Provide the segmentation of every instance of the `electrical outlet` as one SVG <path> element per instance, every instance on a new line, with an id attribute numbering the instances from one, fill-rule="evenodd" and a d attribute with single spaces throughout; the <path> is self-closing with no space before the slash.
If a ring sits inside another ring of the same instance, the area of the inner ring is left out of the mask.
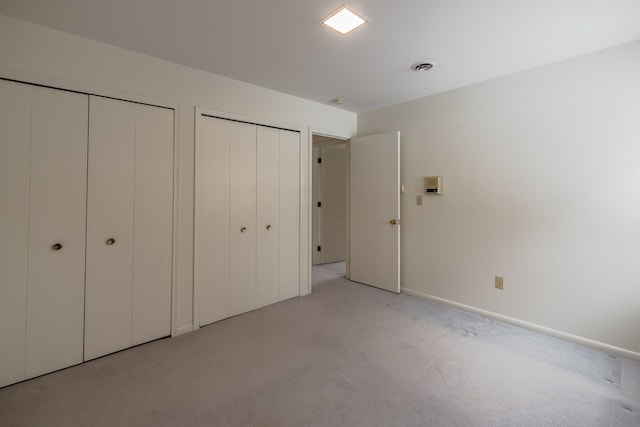
<path id="1" fill-rule="evenodd" d="M 504 288 L 504 279 L 501 277 L 496 276 L 495 279 L 495 288 L 498 289 L 503 290 Z"/>
<path id="2" fill-rule="evenodd" d="M 417 195 L 417 205 L 423 205 L 423 196 L 421 195 Z"/>

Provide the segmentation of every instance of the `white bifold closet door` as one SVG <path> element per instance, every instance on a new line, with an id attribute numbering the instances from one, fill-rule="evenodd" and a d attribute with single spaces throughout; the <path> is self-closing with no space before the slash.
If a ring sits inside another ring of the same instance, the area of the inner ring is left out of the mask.
<path id="1" fill-rule="evenodd" d="M 276 129 L 263 127 L 257 127 L 257 182 L 258 186 L 257 199 L 257 262 L 256 267 L 257 279 L 260 285 L 256 287 L 256 307 L 262 307 L 279 301 L 280 257 L 279 251 L 273 248 L 279 248 L 280 238 L 280 171 L 280 131 Z"/>
<path id="2" fill-rule="evenodd" d="M 203 116 L 199 121 L 197 168 L 196 280 L 199 294 L 198 301 L 200 324 L 203 325 L 299 295 L 299 178 L 299 133 L 251 124 Z"/>
<path id="3" fill-rule="evenodd" d="M 84 356 L 87 360 L 170 334 L 173 182 L 173 110 L 92 96 L 90 100 L 87 229 L 85 339 Z"/>
<path id="4" fill-rule="evenodd" d="M 256 170 L 256 126 L 243 123 L 234 123 L 230 125 L 229 133 L 230 171 L 229 181 L 230 195 L 229 199 L 230 219 L 230 243 L 229 250 L 230 254 L 229 273 L 229 312 L 231 316 L 245 312 L 255 308 L 256 286 Z"/>
<path id="5" fill-rule="evenodd" d="M 0 81 L 0 219 L 0 349 L 0 386 L 36 376 L 82 362 L 84 295 L 85 229 L 87 154 L 86 138 L 87 130 L 88 96 L 84 95 L 4 81 Z"/>
<path id="6" fill-rule="evenodd" d="M 280 243 L 279 247 L 280 259 L 280 272 L 279 297 L 280 301 L 300 295 L 300 279 L 299 272 L 301 247 L 300 246 L 300 135 L 296 132 L 280 130 L 280 199 L 279 203 L 280 225 Z"/>

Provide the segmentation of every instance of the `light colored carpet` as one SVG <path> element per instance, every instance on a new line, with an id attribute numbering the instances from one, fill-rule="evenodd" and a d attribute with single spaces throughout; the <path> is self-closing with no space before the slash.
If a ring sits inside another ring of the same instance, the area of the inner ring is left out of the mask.
<path id="1" fill-rule="evenodd" d="M 161 340 L 22 383 L 0 389 L 0 426 L 462 426 L 640 426 L 640 363 L 613 356 L 411 296 L 396 295 L 341 279 L 344 264 L 333 264 L 314 268 L 314 294 L 290 300 L 204 327 L 197 332 L 170 339 Z"/>

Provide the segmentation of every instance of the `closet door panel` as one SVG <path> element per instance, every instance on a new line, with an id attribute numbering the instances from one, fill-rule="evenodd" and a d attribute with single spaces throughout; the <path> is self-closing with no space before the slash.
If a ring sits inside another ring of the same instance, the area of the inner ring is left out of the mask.
<path id="1" fill-rule="evenodd" d="M 255 288 L 256 278 L 256 162 L 256 126 L 242 123 L 232 122 L 230 126 L 230 301 L 230 315 L 234 315 L 254 309 L 256 302 L 256 292 Z"/>
<path id="2" fill-rule="evenodd" d="M 170 335 L 171 323 L 172 231 L 173 203 L 173 149 L 174 121 L 173 110 L 136 104 L 135 191 L 133 274 L 133 303 L 132 344 L 134 345 Z"/>
<path id="3" fill-rule="evenodd" d="M 25 360 L 27 293 L 29 193 L 31 127 L 31 90 L 30 86 L 0 80 L 0 277 L 0 362 L 0 387 L 25 379 Z"/>
<path id="4" fill-rule="evenodd" d="M 229 317 L 229 308 L 230 216 L 229 212 L 230 184 L 230 121 L 204 117 L 200 121 L 200 137 L 196 159 L 197 179 L 197 194 L 198 206 L 196 232 L 196 268 L 195 272 L 198 289 L 199 321 L 202 326 Z"/>
<path id="5" fill-rule="evenodd" d="M 135 127 L 135 104 L 92 96 L 90 102 L 88 195 L 87 216 L 86 318 L 85 327 L 85 361 L 131 346 L 133 270 L 133 239 Z"/>
<path id="6" fill-rule="evenodd" d="M 274 303 L 279 300 L 279 232 L 280 228 L 279 221 L 279 162 L 280 158 L 279 145 L 280 130 L 258 126 L 257 131 L 257 247 L 256 280 L 256 306 L 260 307 Z"/>
<path id="7" fill-rule="evenodd" d="M 300 173 L 299 169 L 300 163 L 300 137 L 298 132 L 280 131 L 280 264 L 280 300 L 291 298 L 299 295 L 300 281 L 299 273 L 300 235 Z"/>
<path id="8" fill-rule="evenodd" d="M 29 240 L 29 273 L 27 319 L 26 377 L 36 376 L 82 362 L 83 335 L 86 202 L 88 96 L 45 88 L 34 87 L 32 102 L 32 128 Z"/>

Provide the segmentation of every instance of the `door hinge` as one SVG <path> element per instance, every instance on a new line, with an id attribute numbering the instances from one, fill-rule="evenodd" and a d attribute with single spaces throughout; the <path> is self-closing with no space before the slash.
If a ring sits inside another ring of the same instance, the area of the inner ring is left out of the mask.
<path id="1" fill-rule="evenodd" d="M 321 246 L 317 246 L 317 251 L 320 252 L 321 250 Z"/>
<path id="2" fill-rule="evenodd" d="M 320 165 L 322 162 L 322 158 L 319 157 L 317 161 Z"/>
<path id="3" fill-rule="evenodd" d="M 322 207 L 322 205 L 320 201 L 318 202 L 317 203 L 317 207 Z"/>

